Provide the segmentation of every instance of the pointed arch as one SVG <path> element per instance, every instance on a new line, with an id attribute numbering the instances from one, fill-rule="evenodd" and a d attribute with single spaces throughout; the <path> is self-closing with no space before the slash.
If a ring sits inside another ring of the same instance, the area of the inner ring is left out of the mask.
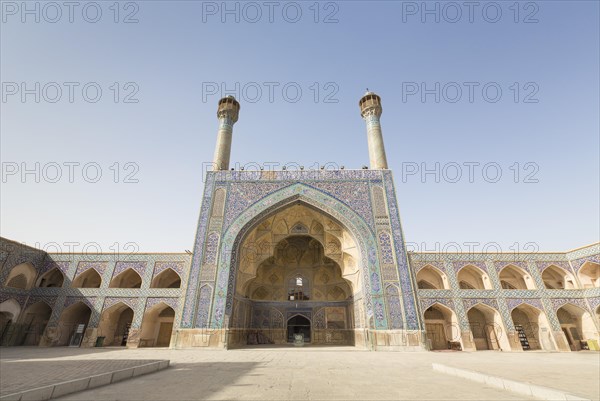
<path id="1" fill-rule="evenodd" d="M 134 318 L 134 311 L 126 302 L 118 302 L 113 305 L 106 308 L 101 313 L 98 328 L 98 336 L 105 337 L 104 344 L 106 346 L 114 345 L 115 346 L 125 346 L 127 343 L 129 331 Z"/>
<path id="2" fill-rule="evenodd" d="M 181 278 L 177 272 L 171 268 L 167 268 L 155 276 L 151 283 L 151 288 L 181 288 Z"/>
<path id="3" fill-rule="evenodd" d="M 38 301 L 27 307 L 23 312 L 23 316 L 21 320 L 21 323 L 24 329 L 23 335 L 19 345 L 34 346 L 39 344 L 41 340 L 52 313 L 52 308 L 44 301 Z"/>
<path id="4" fill-rule="evenodd" d="M 522 302 L 514 307 L 510 312 L 512 321 L 521 344 L 522 350 L 556 350 L 556 345 L 551 335 L 551 327 L 543 310 L 526 302 Z"/>
<path id="5" fill-rule="evenodd" d="M 556 314 L 562 330 L 567 340 L 569 346 L 572 351 L 578 351 L 586 348 L 588 339 L 598 341 L 599 334 L 592 317 L 590 313 L 586 309 L 569 302 L 557 309 Z"/>
<path id="6" fill-rule="evenodd" d="M 600 288 L 600 264 L 592 261 L 586 261 L 579 270 L 578 274 L 581 284 L 582 288 Z"/>
<path id="7" fill-rule="evenodd" d="M 312 335 L 312 323 L 310 319 L 305 315 L 300 313 L 296 313 L 288 318 L 286 323 L 288 336 L 288 342 L 294 342 L 297 335 L 302 335 L 304 343 L 310 343 Z"/>
<path id="8" fill-rule="evenodd" d="M 474 265 L 464 265 L 457 273 L 457 280 L 461 289 L 492 289 L 491 283 L 487 274 L 481 268 Z"/>
<path id="9" fill-rule="evenodd" d="M 542 270 L 541 274 L 544 284 L 547 289 L 575 289 L 576 287 L 575 280 L 572 274 L 566 270 L 562 268 L 552 264 Z"/>
<path id="10" fill-rule="evenodd" d="M 171 337 L 173 332 L 173 328 L 175 316 L 175 310 L 164 302 L 160 302 L 146 309 L 142 321 L 140 329 L 140 347 L 169 347 L 171 343 Z"/>
<path id="11" fill-rule="evenodd" d="M 110 283 L 109 288 L 141 288 L 142 278 L 139 273 L 132 268 L 127 268 L 127 269 L 113 277 Z"/>
<path id="12" fill-rule="evenodd" d="M 531 290 L 535 288 L 531 275 L 520 267 L 512 264 L 508 264 L 502 268 L 499 272 L 499 277 L 502 289 L 526 289 Z"/>
<path id="13" fill-rule="evenodd" d="M 215 190 L 214 198 L 212 208 L 212 216 L 215 217 L 223 217 L 223 214 L 225 202 L 225 189 L 221 188 L 219 188 Z"/>
<path id="14" fill-rule="evenodd" d="M 90 307 L 85 303 L 81 301 L 78 301 L 73 304 L 65 308 L 62 312 L 58 322 L 58 327 L 60 327 L 57 345 L 67 346 L 65 345 L 79 346 L 82 342 L 85 331 L 89 323 L 92 312 Z"/>
<path id="15" fill-rule="evenodd" d="M 501 315 L 497 309 L 485 304 L 479 302 L 471 306 L 467 311 L 467 317 L 475 347 L 476 350 L 495 350 L 497 349 L 509 351 L 511 349 L 508 341 L 507 332 Z"/>
<path id="16" fill-rule="evenodd" d="M 21 289 L 29 289 L 33 287 L 37 273 L 37 272 L 34 266 L 31 262 L 23 262 L 13 267 L 7 277 L 4 286 L 9 287 Z"/>
<path id="17" fill-rule="evenodd" d="M 12 345 L 14 342 L 14 334 L 15 330 L 13 330 L 14 325 L 21 314 L 21 305 L 14 299 L 10 298 L 0 303 L 0 345 Z"/>
<path id="18" fill-rule="evenodd" d="M 235 269 L 229 268 L 236 265 L 239 251 L 239 245 L 251 230 L 266 218 L 291 205 L 300 203 L 327 215 L 338 225 L 346 227 L 352 235 L 360 250 L 361 258 L 361 268 L 363 275 L 363 286 L 367 281 L 371 281 L 371 285 L 365 288 L 366 307 L 368 316 L 374 313 L 371 298 L 373 292 L 381 294 L 382 290 L 378 263 L 375 254 L 372 262 L 376 272 L 370 277 L 368 272 L 367 259 L 368 252 L 366 242 L 374 245 L 375 241 L 372 231 L 363 219 L 341 202 L 313 188 L 303 184 L 295 184 L 270 194 L 268 202 L 257 202 L 249 208 L 242 212 L 228 228 L 223 237 L 223 244 L 222 249 L 227 253 L 221 256 L 218 277 L 224 279 L 218 281 L 215 291 L 214 309 L 211 324 L 219 327 L 226 315 L 231 316 L 232 298 L 230 289 L 235 288 Z M 378 314 L 378 319 L 375 320 L 377 327 L 387 328 L 387 320 L 385 315 Z M 230 260 L 231 263 L 224 264 L 224 260 Z M 233 250 L 230 255 L 226 250 Z M 415 300 L 410 300 L 413 306 Z"/>
<path id="19" fill-rule="evenodd" d="M 37 281 L 36 286 L 39 287 L 56 287 L 61 288 L 64 282 L 64 275 L 59 269 L 55 267 L 50 270 L 41 276 Z"/>
<path id="20" fill-rule="evenodd" d="M 456 349 L 455 343 L 460 344 L 460 349 L 463 349 L 462 340 L 460 333 L 460 329 L 457 315 L 451 308 L 438 302 L 434 302 L 433 304 L 423 311 L 423 316 L 425 324 L 425 328 L 430 350 Z"/>
<path id="21" fill-rule="evenodd" d="M 76 276 L 72 284 L 72 288 L 100 288 L 102 283 L 102 279 L 99 273 L 93 268 L 88 268 L 83 272 Z"/>
<path id="22" fill-rule="evenodd" d="M 446 275 L 442 271 L 435 267 L 430 264 L 429 263 L 417 272 L 417 284 L 419 289 L 449 289 L 449 287 Z"/>
<path id="23" fill-rule="evenodd" d="M 290 230 L 290 234 L 308 234 L 309 230 L 306 225 L 299 221 L 292 225 Z"/>
<path id="24" fill-rule="evenodd" d="M 18 301 L 12 298 L 10 298 L 0 303 L 0 313 L 6 313 L 5 318 L 8 318 L 9 320 L 16 321 L 19 316 L 21 311 L 21 307 Z"/>

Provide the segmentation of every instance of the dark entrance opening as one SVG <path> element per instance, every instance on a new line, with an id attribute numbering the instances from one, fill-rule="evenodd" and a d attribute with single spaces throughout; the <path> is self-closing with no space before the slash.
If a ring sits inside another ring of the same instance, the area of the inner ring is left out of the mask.
<path id="1" fill-rule="evenodd" d="M 304 334 L 304 343 L 309 343 L 311 340 L 311 325 L 310 321 L 305 317 L 300 315 L 296 315 L 288 320 L 287 327 L 287 332 L 288 342 L 294 342 L 294 334 Z"/>

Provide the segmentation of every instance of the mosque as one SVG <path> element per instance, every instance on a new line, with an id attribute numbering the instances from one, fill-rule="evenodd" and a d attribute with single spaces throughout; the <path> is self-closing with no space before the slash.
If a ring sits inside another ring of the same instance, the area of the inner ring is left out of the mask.
<path id="1" fill-rule="evenodd" d="M 4 346 L 105 346 L 233 349 L 268 344 L 275 346 L 349 346 L 371 350 L 444 350 L 561 351 L 598 350 L 600 323 L 600 244 L 549 253 L 443 253 L 406 251 L 392 173 L 388 168 L 380 121 L 382 106 L 380 96 L 368 91 L 359 101 L 360 111 L 366 123 L 370 166 L 359 170 L 237 171 L 229 168 L 233 128 L 239 117 L 240 105 L 232 96 L 219 100 L 217 115 L 219 122 L 213 171 L 207 172 L 194 245 L 192 253 L 78 254 L 52 254 L 3 238 L 0 243 L 0 344 Z"/>

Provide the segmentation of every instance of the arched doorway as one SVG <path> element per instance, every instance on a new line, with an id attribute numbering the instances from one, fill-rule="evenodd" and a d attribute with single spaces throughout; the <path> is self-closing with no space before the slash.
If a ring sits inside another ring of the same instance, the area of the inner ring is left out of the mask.
<path id="1" fill-rule="evenodd" d="M 69 345 L 72 346 L 79 346 L 82 341 L 91 316 L 91 308 L 84 303 L 79 301 L 63 310 L 58 323 L 58 331 L 59 335 L 56 345 L 63 346 Z"/>
<path id="2" fill-rule="evenodd" d="M 354 328 L 363 326 L 364 312 L 362 308 L 364 294 L 355 288 L 361 288 L 363 279 L 360 269 L 360 252 L 351 234 L 339 223 L 321 211 L 302 203 L 294 203 L 258 221 L 247 233 L 240 245 L 239 265 L 236 278 L 232 317 L 228 339 L 228 347 L 264 343 L 287 344 L 293 332 L 289 327 L 309 327 L 302 332 L 314 344 L 354 345 Z M 318 313 L 319 318 L 314 326 L 298 325 L 294 322 L 288 327 L 288 317 L 295 315 L 313 316 Z"/>
<path id="3" fill-rule="evenodd" d="M 587 340 L 598 340 L 598 332 L 593 321 L 590 313 L 580 307 L 570 304 L 566 304 L 557 310 L 557 316 L 563 332 L 567 340 L 569 347 L 572 351 L 578 351 L 583 349 L 587 349 Z"/>
<path id="4" fill-rule="evenodd" d="M 41 340 L 47 324 L 51 316 L 52 310 L 45 302 L 41 301 L 30 306 L 24 311 L 21 323 L 23 330 L 20 343 L 19 345 L 33 346 L 39 344 Z"/>
<path id="5" fill-rule="evenodd" d="M 172 335 L 175 312 L 171 307 L 163 303 L 160 303 L 150 308 L 145 312 L 140 331 L 140 347 L 170 347 L 171 335 Z"/>
<path id="6" fill-rule="evenodd" d="M 301 315 L 296 315 L 287 320 L 287 341 L 290 343 L 294 342 L 298 336 L 302 336 L 301 338 L 304 343 L 311 343 L 311 323 L 309 319 Z"/>
<path id="7" fill-rule="evenodd" d="M 12 298 L 0 303 L 0 345 L 12 345 L 14 340 L 16 329 L 15 323 L 21 312 L 21 308 L 18 302 Z"/>
<path id="8" fill-rule="evenodd" d="M 98 337 L 104 337 L 104 341 L 103 345 L 108 346 L 123 346 L 127 345 L 128 336 L 134 314 L 133 310 L 127 305 L 122 302 L 116 304 L 103 311 L 100 320 L 98 328 Z"/>
<path id="9" fill-rule="evenodd" d="M 544 313 L 538 309 L 528 304 L 521 304 L 512 310 L 511 317 L 522 347 L 524 351 L 535 350 L 555 350 L 556 348 L 550 334 L 551 330 L 549 323 Z"/>
<path id="10" fill-rule="evenodd" d="M 455 313 L 446 306 L 437 303 L 424 310 L 424 316 L 427 338 L 429 342 L 430 350 L 458 349 L 457 344 L 461 344 L 460 349 L 462 349 L 458 320 Z"/>
<path id="11" fill-rule="evenodd" d="M 477 304 L 470 309 L 467 313 L 468 320 L 476 350 L 510 350 L 510 347 L 500 313 L 495 309 L 489 306 L 482 304 Z"/>

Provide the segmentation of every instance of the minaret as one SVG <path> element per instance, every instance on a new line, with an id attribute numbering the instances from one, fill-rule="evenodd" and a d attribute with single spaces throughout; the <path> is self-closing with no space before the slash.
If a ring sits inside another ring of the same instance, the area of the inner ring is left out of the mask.
<path id="1" fill-rule="evenodd" d="M 370 169 L 388 169 L 388 167 L 380 122 L 380 117 L 382 113 L 381 98 L 376 94 L 367 90 L 367 93 L 360 99 L 359 104 L 361 111 L 361 115 L 366 122 L 368 142 L 370 165 Z"/>
<path id="2" fill-rule="evenodd" d="M 228 170 L 229 166 L 231 149 L 233 126 L 238 120 L 240 105 L 233 96 L 228 96 L 221 99 L 218 104 L 217 116 L 219 120 L 219 126 L 213 162 L 213 166 L 214 170 Z"/>

